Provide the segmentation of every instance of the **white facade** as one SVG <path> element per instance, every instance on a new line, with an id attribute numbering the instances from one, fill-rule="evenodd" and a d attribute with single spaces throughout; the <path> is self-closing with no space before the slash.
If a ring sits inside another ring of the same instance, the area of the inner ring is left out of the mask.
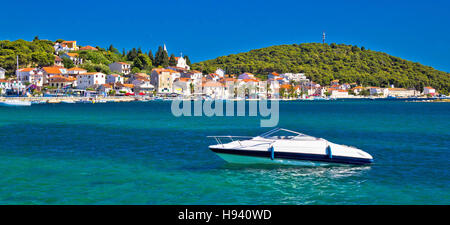
<path id="1" fill-rule="evenodd" d="M 131 73 L 131 65 L 123 62 L 116 62 L 109 64 L 109 67 L 112 72 L 114 72 L 121 73 L 126 75 Z"/>
<path id="2" fill-rule="evenodd" d="M 45 71 L 35 68 L 24 68 L 16 71 L 17 79 L 22 83 L 28 83 L 33 84 L 37 86 L 43 86 L 44 80 L 44 73 Z"/>
<path id="3" fill-rule="evenodd" d="M 108 75 L 107 75 L 106 79 L 106 83 L 123 83 L 124 79 L 123 81 L 123 77 L 118 74 L 110 74 Z"/>
<path id="4" fill-rule="evenodd" d="M 0 67 L 0 79 L 5 79 L 5 74 L 6 70 Z"/>
<path id="5" fill-rule="evenodd" d="M 424 87 L 424 93 L 425 95 L 429 94 L 434 95 L 436 93 L 434 88 L 430 87 Z"/>
<path id="6" fill-rule="evenodd" d="M 97 85 L 100 85 L 105 84 L 106 79 L 106 75 L 102 73 L 98 72 L 95 72 L 91 73 L 86 73 L 77 75 L 77 88 L 84 89 Z"/>

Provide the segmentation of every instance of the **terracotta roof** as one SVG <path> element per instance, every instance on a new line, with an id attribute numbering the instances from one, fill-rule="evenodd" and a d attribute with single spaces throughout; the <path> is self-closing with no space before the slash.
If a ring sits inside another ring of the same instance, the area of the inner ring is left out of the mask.
<path id="1" fill-rule="evenodd" d="M 65 53 L 68 55 L 72 57 L 77 57 L 80 55 L 77 53 Z"/>
<path id="2" fill-rule="evenodd" d="M 279 74 L 275 72 L 270 73 L 274 76 L 279 76 Z"/>
<path id="3" fill-rule="evenodd" d="M 403 88 L 388 88 L 389 91 L 407 91 L 407 89 Z"/>
<path id="4" fill-rule="evenodd" d="M 62 67 L 58 67 L 55 66 L 51 67 L 44 67 L 42 68 L 46 73 L 51 74 L 61 74 L 62 72 L 61 73 L 60 69 L 65 69 Z"/>
<path id="5" fill-rule="evenodd" d="M 178 81 L 187 82 L 191 80 L 192 79 L 188 78 L 182 77 L 178 79 L 180 80 Z"/>
<path id="6" fill-rule="evenodd" d="M 281 87 L 279 88 L 283 88 L 287 89 L 291 88 L 291 85 L 289 84 L 284 84 L 279 86 Z"/>
<path id="7" fill-rule="evenodd" d="M 78 49 L 82 50 L 98 50 L 98 49 L 94 47 L 87 45 L 89 46 L 85 46 Z"/>
<path id="8" fill-rule="evenodd" d="M 67 70 L 70 71 L 86 71 L 88 70 L 76 67 L 74 67 Z"/>
<path id="9" fill-rule="evenodd" d="M 55 56 L 55 61 L 63 61 L 59 56 Z"/>
<path id="10" fill-rule="evenodd" d="M 23 68 L 18 70 L 21 72 L 29 72 L 37 68 Z"/>
<path id="11" fill-rule="evenodd" d="M 426 87 L 423 88 L 431 89 L 435 89 L 429 86 Z"/>
<path id="12" fill-rule="evenodd" d="M 130 64 L 123 62 L 114 62 L 116 63 L 124 65 L 130 65 Z"/>

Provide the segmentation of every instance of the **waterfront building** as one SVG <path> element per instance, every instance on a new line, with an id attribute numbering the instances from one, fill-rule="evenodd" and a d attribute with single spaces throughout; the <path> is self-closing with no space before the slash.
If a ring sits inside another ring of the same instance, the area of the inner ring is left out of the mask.
<path id="1" fill-rule="evenodd" d="M 331 86 L 335 85 L 339 85 L 339 80 L 337 79 L 330 82 L 332 83 L 330 84 Z"/>
<path id="2" fill-rule="evenodd" d="M 203 88 L 203 93 L 210 97 L 214 99 L 222 99 L 224 95 L 224 86 L 222 83 L 215 81 L 208 81 L 202 84 Z"/>
<path id="3" fill-rule="evenodd" d="M 331 94 L 330 97 L 333 98 L 345 98 L 349 97 L 348 92 L 348 91 L 340 89 L 329 89 L 329 93 Z"/>
<path id="4" fill-rule="evenodd" d="M 134 86 L 134 91 L 137 93 L 146 93 L 153 92 L 155 89 L 154 85 L 151 84 L 150 81 L 149 77 L 136 77 L 132 82 L 132 83 Z"/>
<path id="5" fill-rule="evenodd" d="M 386 97 L 389 95 L 389 89 L 387 88 L 374 87 L 370 87 L 369 89 L 370 93 L 370 95 L 374 95 Z"/>
<path id="6" fill-rule="evenodd" d="M 52 87 L 57 87 L 55 88 L 60 89 L 74 86 L 75 81 L 76 83 L 76 78 L 70 77 L 66 77 L 59 75 L 51 77 L 50 77 L 48 81 L 48 85 Z"/>
<path id="7" fill-rule="evenodd" d="M 172 93 L 173 91 L 173 81 L 176 79 L 181 77 L 181 75 L 179 72 L 169 69 L 159 68 L 157 68 L 152 70 L 151 77 L 151 83 L 156 89 L 158 93 Z"/>
<path id="8" fill-rule="evenodd" d="M 77 77 L 77 88 L 84 89 L 96 86 L 96 87 L 100 85 L 105 84 L 106 79 L 106 75 L 100 72 L 89 72 L 91 73 L 78 74 Z"/>
<path id="9" fill-rule="evenodd" d="M 45 71 L 40 69 L 34 68 L 23 68 L 16 71 L 17 79 L 19 81 L 25 84 L 27 83 L 32 84 L 33 84 L 40 87 L 43 86 L 44 82 L 44 73 Z"/>
<path id="10" fill-rule="evenodd" d="M 131 70 L 131 65 L 127 63 L 121 62 L 116 62 L 109 64 L 109 67 L 112 72 L 115 72 L 120 73 L 126 75 L 130 74 Z"/>
<path id="11" fill-rule="evenodd" d="M 429 87 L 424 87 L 424 89 L 423 94 L 427 95 L 429 94 L 433 96 L 437 93 L 436 92 L 434 88 L 427 86 Z"/>
<path id="12" fill-rule="evenodd" d="M 195 91 L 195 89 L 192 79 L 183 77 L 176 79 L 173 83 L 173 89 L 174 93 L 180 94 L 186 96 L 193 94 L 193 91 Z M 194 90 L 192 90 L 193 88 Z"/>
<path id="13" fill-rule="evenodd" d="M 114 85 L 114 90 L 116 91 L 116 95 L 117 94 L 135 93 L 133 91 L 134 85 L 132 84 L 118 83 Z"/>
<path id="14" fill-rule="evenodd" d="M 389 96 L 398 97 L 411 97 L 416 95 L 416 90 L 412 89 L 398 88 L 388 88 L 388 94 Z"/>
<path id="15" fill-rule="evenodd" d="M 362 90 L 364 90 L 364 87 L 360 86 L 355 86 L 357 87 L 354 87 L 350 90 L 354 90 L 352 91 L 356 94 L 354 95 L 359 95 Z"/>
<path id="16" fill-rule="evenodd" d="M 2 95 L 6 94 L 6 90 L 11 89 L 10 83 L 9 81 L 4 79 L 0 79 L 0 94 Z"/>
<path id="17" fill-rule="evenodd" d="M 62 75 L 67 74 L 67 69 L 63 67 L 51 66 L 53 67 L 44 67 L 42 68 L 43 72 L 43 84 L 47 84 L 48 83 L 48 79 L 53 76 L 58 75 Z"/>
<path id="18" fill-rule="evenodd" d="M 121 75 L 117 74 L 110 74 L 106 76 L 106 83 L 113 83 L 111 84 L 120 83 L 124 83 L 123 77 Z"/>

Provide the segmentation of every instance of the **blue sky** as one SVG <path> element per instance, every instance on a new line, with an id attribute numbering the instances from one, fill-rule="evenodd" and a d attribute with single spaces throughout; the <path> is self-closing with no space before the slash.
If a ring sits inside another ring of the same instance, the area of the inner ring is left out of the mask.
<path id="1" fill-rule="evenodd" d="M 140 47 L 145 51 L 151 50 L 155 53 L 159 45 L 166 44 L 169 52 L 178 55 L 182 52 L 190 57 L 193 62 L 214 58 L 223 55 L 231 54 L 274 45 L 313 42 L 320 42 L 322 30 L 327 32 L 327 42 L 352 44 L 383 52 L 409 60 L 431 66 L 450 73 L 450 0 L 406 1 L 402 0 L 390 1 L 381 0 L 375 1 L 347 0 L 296 1 L 278 0 L 274 1 L 234 0 L 220 1 L 216 0 L 186 1 L 177 0 L 165 1 L 140 0 L 117 1 L 112 0 L 70 1 L 8 1 L 2 2 L 2 9 L 0 15 L 0 39 L 14 40 L 19 39 L 31 40 L 37 35 L 42 39 L 55 40 L 59 38 L 67 40 L 77 40 L 80 45 L 89 45 L 106 47 L 112 44 L 121 51 L 125 48 Z"/>

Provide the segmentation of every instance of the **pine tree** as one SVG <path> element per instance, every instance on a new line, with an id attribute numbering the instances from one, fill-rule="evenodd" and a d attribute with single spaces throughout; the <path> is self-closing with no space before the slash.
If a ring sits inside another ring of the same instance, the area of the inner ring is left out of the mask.
<path id="1" fill-rule="evenodd" d="M 160 45 L 158 49 L 158 50 L 155 55 L 155 66 L 161 66 L 165 67 L 169 65 L 169 58 L 167 52 L 163 50 L 163 49 Z"/>
<path id="2" fill-rule="evenodd" d="M 188 56 L 187 55 L 184 57 L 186 61 L 186 63 L 189 67 L 190 65 L 191 67 L 191 62 Z"/>
<path id="3" fill-rule="evenodd" d="M 153 64 L 154 62 L 154 58 L 153 54 L 151 50 L 149 50 L 148 55 L 149 57 L 152 62 Z"/>
<path id="4" fill-rule="evenodd" d="M 176 61 L 174 53 L 173 55 L 172 53 L 169 59 L 169 65 L 172 66 L 176 66 L 177 62 Z"/>

